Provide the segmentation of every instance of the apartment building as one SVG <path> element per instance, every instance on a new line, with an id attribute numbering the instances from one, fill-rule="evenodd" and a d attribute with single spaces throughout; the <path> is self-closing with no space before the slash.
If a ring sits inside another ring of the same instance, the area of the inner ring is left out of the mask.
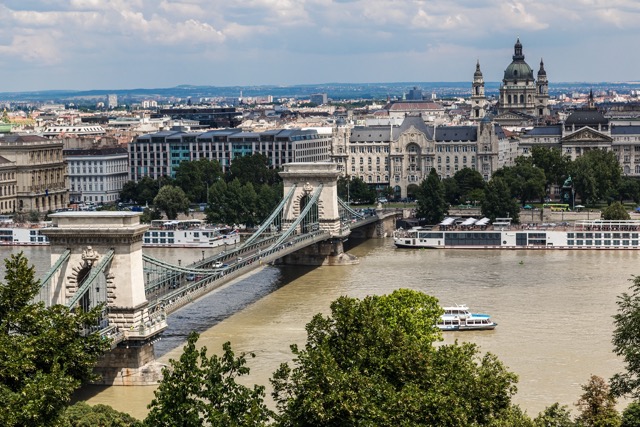
<path id="1" fill-rule="evenodd" d="M 299 162 L 321 162 L 330 160 L 332 136 L 330 129 L 278 129 L 261 132 L 246 132 L 239 129 L 216 129 L 203 132 L 188 132 L 183 130 L 165 131 L 139 136 L 129 144 L 130 179 L 137 181 L 146 176 L 156 179 L 163 176 L 175 177 L 175 169 L 181 162 L 202 159 L 216 160 L 221 164 L 223 171 L 227 171 L 235 157 L 259 153 L 267 157 L 272 168 L 280 168 L 284 163 Z"/>

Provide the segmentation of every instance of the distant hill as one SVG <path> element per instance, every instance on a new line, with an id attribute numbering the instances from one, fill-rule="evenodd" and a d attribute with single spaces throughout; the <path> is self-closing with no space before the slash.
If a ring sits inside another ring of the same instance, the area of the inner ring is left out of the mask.
<path id="1" fill-rule="evenodd" d="M 468 82 L 401 82 L 379 83 L 333 83 L 281 86 L 272 85 L 256 86 L 230 86 L 226 87 L 182 85 L 170 88 L 143 88 L 76 91 L 72 90 L 53 90 L 29 92 L 0 92 L 0 100 L 5 101 L 61 102 L 92 101 L 105 98 L 109 94 L 116 94 L 122 103 L 136 102 L 145 99 L 192 99 L 224 97 L 239 98 L 271 95 L 275 98 L 303 98 L 314 93 L 327 93 L 328 97 L 335 100 L 348 99 L 398 99 L 415 87 L 422 89 L 427 96 L 433 92 L 438 98 L 459 97 L 469 97 L 472 83 Z M 620 93 L 627 93 L 631 90 L 640 90 L 640 82 L 574 82 L 572 83 L 550 83 L 549 87 L 551 96 L 564 93 L 614 90 Z M 500 82 L 487 82 L 485 85 L 487 96 L 498 95 Z"/>

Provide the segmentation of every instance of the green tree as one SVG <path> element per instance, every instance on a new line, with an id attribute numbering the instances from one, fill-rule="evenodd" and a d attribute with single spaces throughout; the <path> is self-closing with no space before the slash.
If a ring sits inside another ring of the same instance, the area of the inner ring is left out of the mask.
<path id="1" fill-rule="evenodd" d="M 189 207 L 190 203 L 184 192 L 181 188 L 170 185 L 165 185 L 160 190 L 157 195 L 153 200 L 153 203 L 156 208 L 164 212 L 167 218 L 171 220 L 176 219 L 179 213 L 183 213 L 188 214 Z"/>
<path id="2" fill-rule="evenodd" d="M 123 186 L 119 196 L 120 200 L 126 203 L 137 203 L 138 196 L 138 184 L 134 181 L 127 181 Z"/>
<path id="3" fill-rule="evenodd" d="M 207 188 L 218 180 L 223 178 L 222 168 L 219 162 L 203 158 L 193 161 L 182 161 L 175 171 L 175 185 L 179 186 L 185 193 L 190 200 L 195 203 L 203 203 L 207 201 Z"/>
<path id="4" fill-rule="evenodd" d="M 484 190 L 486 183 L 481 174 L 477 171 L 466 167 L 456 172 L 453 178 L 456 182 L 461 196 L 460 202 L 465 202 L 468 200 L 474 200 L 469 196 L 476 190 Z"/>
<path id="5" fill-rule="evenodd" d="M 538 415 L 534 420 L 535 427 L 574 427 L 575 423 L 571 419 L 570 410 L 565 406 L 560 406 L 560 404 L 556 402 L 542 411 Z"/>
<path id="6" fill-rule="evenodd" d="M 517 203 L 512 197 L 509 188 L 503 179 L 499 177 L 492 177 L 485 191 L 485 198 L 482 202 L 481 209 L 483 215 L 493 221 L 497 218 L 511 218 L 514 223 L 519 223 L 519 209 Z"/>
<path id="7" fill-rule="evenodd" d="M 197 351 L 196 344 L 199 335 L 193 331 L 189 336 L 179 360 L 170 359 L 168 367 L 163 369 L 164 378 L 155 392 L 155 397 L 149 405 L 150 412 L 144 421 L 145 425 L 156 427 L 191 426 L 212 425 L 210 426 L 233 427 L 249 426 L 253 427 L 266 426 L 273 415 L 264 402 L 264 387 L 255 385 L 252 389 L 237 383 L 236 379 L 249 374 L 250 370 L 246 365 L 246 353 L 236 357 L 229 342 L 223 345 L 223 355 L 208 357 L 206 346 Z"/>
<path id="8" fill-rule="evenodd" d="M 576 192 L 584 203 L 592 203 L 600 200 L 613 201 L 616 197 L 619 188 L 621 183 L 621 168 L 615 153 L 612 151 L 607 151 L 598 149 L 588 150 L 588 151 L 576 159 L 571 165 L 570 170 Z"/>
<path id="9" fill-rule="evenodd" d="M 531 158 L 523 157 L 516 158 L 516 165 L 512 167 L 504 167 L 498 170 L 493 176 L 503 178 L 509 187 L 511 195 L 518 198 L 523 207 L 529 201 L 543 198 L 546 193 L 545 185 L 546 181 L 543 170 L 534 166 Z"/>
<path id="10" fill-rule="evenodd" d="M 239 223 L 251 227 L 255 225 L 257 220 L 257 216 L 256 212 L 258 195 L 257 194 L 252 183 L 248 182 L 241 187 L 238 195 L 239 209 Z"/>
<path id="11" fill-rule="evenodd" d="M 618 190 L 618 195 L 617 199 L 621 202 L 628 200 L 633 200 L 636 204 L 640 202 L 640 183 L 636 177 L 632 177 L 622 176 L 620 186 Z"/>
<path id="12" fill-rule="evenodd" d="M 615 398 L 610 391 L 609 387 L 603 378 L 592 375 L 587 384 L 582 385 L 583 392 L 577 404 L 579 410 L 579 414 L 576 418 L 576 424 L 582 427 L 619 427 L 621 422 L 620 416 L 615 408 L 616 402 Z"/>
<path id="13" fill-rule="evenodd" d="M 561 150 L 557 148 L 533 147 L 531 156 L 533 163 L 533 165 L 543 170 L 546 180 L 546 190 L 548 194 L 552 185 L 560 186 L 569 175 L 569 168 L 571 163 L 570 156 L 562 154 Z"/>
<path id="14" fill-rule="evenodd" d="M 348 184 L 349 197 L 350 201 L 360 204 L 374 204 L 376 196 L 375 190 L 369 187 L 361 178 L 357 177 L 352 177 Z"/>
<path id="15" fill-rule="evenodd" d="M 454 177 L 450 177 L 442 180 L 443 187 L 444 191 L 444 195 L 446 202 L 450 205 L 456 205 L 461 202 L 462 194 L 457 182 Z"/>
<path id="16" fill-rule="evenodd" d="M 5 261 L 5 283 L 0 284 L 0 399 L 4 408 L 0 413 L 0 426 L 51 426 L 56 424 L 64 410 L 70 403 L 71 395 L 83 382 L 94 379 L 93 368 L 98 359 L 110 345 L 96 333 L 83 336 L 81 332 L 83 326 L 97 324 L 102 308 L 98 307 L 88 312 L 77 311 L 73 312 L 67 307 L 59 305 L 45 307 L 43 303 L 32 302 L 40 289 L 39 281 L 35 279 L 35 268 L 29 266 L 26 257 L 21 253 L 11 255 Z"/>
<path id="17" fill-rule="evenodd" d="M 640 427 L 640 402 L 636 401 L 631 403 L 623 410 L 622 418 L 621 427 Z"/>
<path id="18" fill-rule="evenodd" d="M 488 427 L 536 427 L 533 421 L 518 405 L 513 405 L 508 408 L 504 415 L 491 421 L 488 425 Z"/>
<path id="19" fill-rule="evenodd" d="M 264 184 L 259 187 L 257 191 L 257 195 L 255 219 L 257 223 L 261 223 L 269 217 L 269 216 L 278 205 L 283 197 L 283 183 L 278 183 L 280 184 L 272 185 Z"/>
<path id="20" fill-rule="evenodd" d="M 342 176 L 338 177 L 337 184 L 337 191 L 338 197 L 347 202 L 350 197 L 349 184 L 350 176 L 346 175 L 348 176 Z"/>
<path id="21" fill-rule="evenodd" d="M 630 216 L 624 206 L 618 200 L 602 210 L 602 219 L 607 220 L 629 220 Z"/>
<path id="22" fill-rule="evenodd" d="M 307 342 L 304 349 L 291 345 L 294 355 L 293 368 L 285 363 L 275 372 L 271 381 L 274 388 L 273 396 L 279 411 L 278 423 L 283 426 L 438 426 L 442 427 L 457 426 L 485 425 L 506 415 L 511 407 L 510 399 L 515 392 L 516 375 L 509 373 L 492 354 L 481 355 L 474 344 L 433 345 L 442 338 L 435 324 L 442 311 L 435 298 L 416 291 L 402 289 L 385 296 L 368 296 L 361 300 L 342 296 L 331 304 L 331 314 L 326 317 L 318 313 L 307 325 Z"/>
<path id="23" fill-rule="evenodd" d="M 251 183 L 255 185 L 260 185 L 265 184 L 272 185 L 282 182 L 277 170 L 270 166 L 268 157 L 259 153 L 254 153 L 256 154 L 235 157 L 231 163 L 226 181 L 231 182 L 235 179 L 239 180 L 241 184 Z"/>
<path id="24" fill-rule="evenodd" d="M 640 276 L 634 276 L 628 292 L 624 292 L 616 301 L 618 308 L 617 312 L 614 316 L 614 326 L 613 339 L 614 353 L 623 358 L 625 365 L 625 372 L 615 374 L 610 381 L 613 395 L 618 397 L 631 396 L 635 399 L 640 399 L 640 353 L 637 349 L 640 349 Z"/>
<path id="25" fill-rule="evenodd" d="M 417 195 L 417 200 L 416 217 L 425 219 L 428 224 L 436 224 L 443 220 L 448 211 L 448 205 L 445 199 L 444 187 L 434 167 L 432 169 L 427 178 L 421 182 L 419 191 Z"/>
<path id="26" fill-rule="evenodd" d="M 59 425 L 62 427 L 92 427 L 96 426 L 105 427 L 139 427 L 143 424 L 138 420 L 126 413 L 117 411 L 111 407 L 107 405 L 100 404 L 92 406 L 83 402 L 79 402 L 67 408 L 63 415 Z"/>

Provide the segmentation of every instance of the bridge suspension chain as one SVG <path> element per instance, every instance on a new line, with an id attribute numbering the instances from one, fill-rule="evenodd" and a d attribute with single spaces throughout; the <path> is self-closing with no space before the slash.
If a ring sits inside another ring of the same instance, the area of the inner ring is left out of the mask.
<path id="1" fill-rule="evenodd" d="M 360 218 L 364 218 L 364 214 L 355 210 L 346 202 L 340 198 L 338 198 L 338 203 L 341 208 L 351 214 L 351 216 L 356 216 Z"/>
<path id="2" fill-rule="evenodd" d="M 89 289 L 100 273 L 104 272 L 104 270 L 113 258 L 114 254 L 114 250 L 110 249 L 100 260 L 98 264 L 92 268 L 90 273 L 88 277 L 84 280 L 81 286 L 67 303 L 67 306 L 71 308 L 80 300 Z"/>
<path id="3" fill-rule="evenodd" d="M 50 282 L 54 276 L 60 269 L 63 263 L 65 263 L 70 257 L 71 251 L 68 249 L 63 252 L 55 263 L 43 277 L 40 286 L 40 290 L 38 295 L 33 299 L 44 302 L 48 305 L 50 303 L 49 296 L 49 286 Z"/>
<path id="4" fill-rule="evenodd" d="M 288 238 L 295 231 L 297 227 L 304 219 L 314 205 L 316 205 L 323 188 L 323 184 L 320 184 L 316 189 L 309 200 L 305 207 L 300 214 L 296 219 L 289 227 L 269 249 L 276 247 Z"/>
<path id="5" fill-rule="evenodd" d="M 289 202 L 293 195 L 296 187 L 294 183 L 286 196 L 282 200 L 267 219 L 261 224 L 257 231 L 244 242 L 240 247 L 241 248 L 250 244 L 258 238 L 267 228 L 271 226 L 276 218 L 281 215 L 285 205 Z"/>

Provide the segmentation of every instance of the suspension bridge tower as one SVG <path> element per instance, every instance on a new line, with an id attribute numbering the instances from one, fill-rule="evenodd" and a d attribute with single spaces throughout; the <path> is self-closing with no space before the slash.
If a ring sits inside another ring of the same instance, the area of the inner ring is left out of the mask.
<path id="1" fill-rule="evenodd" d="M 157 381 L 159 372 L 154 372 L 151 364 L 154 360 L 153 344 L 167 325 L 163 310 L 149 314 L 143 274 L 142 237 L 148 226 L 139 223 L 140 213 L 129 212 L 99 211 L 95 212 L 63 212 L 50 215 L 52 226 L 42 231 L 50 241 L 52 269 L 44 281 L 42 290 L 46 293 L 47 305 L 63 304 L 73 308 L 79 307 L 86 310 L 101 304 L 105 306 L 101 323 L 93 328 L 112 340 L 112 351 L 106 354 L 99 363 L 96 371 L 102 375 L 102 384 L 122 385 L 152 383 Z"/>
<path id="2" fill-rule="evenodd" d="M 290 227 L 300 216 L 303 211 L 308 211 L 297 227 L 296 234 L 308 233 L 321 230 L 330 233 L 329 239 L 295 252 L 284 257 L 283 262 L 287 264 L 310 265 L 345 265 L 358 263 L 357 258 L 343 251 L 343 243 L 350 233 L 350 229 L 341 218 L 338 199 L 337 180 L 340 175 L 337 164 L 328 162 L 286 163 L 279 175 L 283 178 L 284 194 L 292 192 L 283 210 L 282 225 L 283 229 Z M 313 203 L 310 209 L 306 209 L 309 203 Z M 314 197 L 318 191 L 318 197 Z"/>

